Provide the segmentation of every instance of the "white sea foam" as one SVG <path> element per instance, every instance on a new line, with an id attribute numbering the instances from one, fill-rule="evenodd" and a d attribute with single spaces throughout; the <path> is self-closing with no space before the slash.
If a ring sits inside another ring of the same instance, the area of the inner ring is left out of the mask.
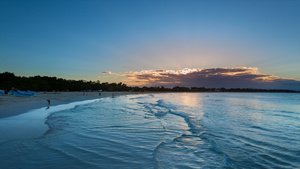
<path id="1" fill-rule="evenodd" d="M 52 113 L 59 111 L 61 111 L 73 108 L 77 105 L 87 104 L 95 101 L 99 99 L 94 99 L 92 100 L 88 100 L 76 102 L 54 106 L 45 107 L 37 109 L 32 110 L 22 114 L 10 117 L 0 119 L 0 143 L 3 142 L 11 140 L 20 139 L 25 139 L 39 137 L 43 135 L 49 128 L 45 122 L 47 117 Z"/>
<path id="2" fill-rule="evenodd" d="M 298 106 L 300 99 L 300 95 L 291 94 L 257 93 L 212 93 L 207 94 L 195 93 L 184 93 L 172 94 L 143 95 L 104 99 L 79 105 L 73 104 L 49 113 L 45 109 L 39 119 L 44 119 L 51 128 L 45 136 L 33 139 L 22 139 L 0 143 L 0 162 L 2 168 L 61 168 L 61 165 L 65 168 L 220 168 L 243 168 L 247 169 L 266 168 L 295 168 L 299 166 L 300 139 L 298 135 L 300 127 Z"/>

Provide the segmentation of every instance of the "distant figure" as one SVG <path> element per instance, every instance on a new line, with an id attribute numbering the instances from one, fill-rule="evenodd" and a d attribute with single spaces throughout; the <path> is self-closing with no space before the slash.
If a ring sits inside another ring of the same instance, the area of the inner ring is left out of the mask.
<path id="1" fill-rule="evenodd" d="M 85 95 L 85 92 L 83 92 L 83 95 Z"/>
<path id="2" fill-rule="evenodd" d="M 49 106 L 51 101 L 49 100 L 48 100 L 47 101 Z"/>
<path id="3" fill-rule="evenodd" d="M 101 96 L 101 93 L 99 93 L 99 96 Z"/>
<path id="4" fill-rule="evenodd" d="M 114 98 L 114 94 L 112 94 L 112 98 Z"/>

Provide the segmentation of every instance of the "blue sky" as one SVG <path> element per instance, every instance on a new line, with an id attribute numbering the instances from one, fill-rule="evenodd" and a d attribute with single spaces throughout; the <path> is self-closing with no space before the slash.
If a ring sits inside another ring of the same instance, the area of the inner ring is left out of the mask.
<path id="1" fill-rule="evenodd" d="M 0 72 L 8 71 L 23 76 L 41 75 L 46 76 L 55 76 L 70 79 L 98 80 L 111 82 L 130 81 L 126 76 L 119 76 L 115 74 L 128 74 L 132 72 L 140 72 L 144 70 L 182 70 L 186 68 L 195 69 L 228 68 L 244 67 L 251 68 L 258 68 L 260 73 L 285 78 L 300 80 L 300 0 L 265 0 L 257 1 L 237 0 L 219 1 L 167 0 L 161 1 L 139 0 L 101 1 L 96 0 L 48 1 L 33 0 L 21 1 L 7 1 L 1 0 L 0 5 Z M 100 72 L 114 72 L 109 74 Z"/>

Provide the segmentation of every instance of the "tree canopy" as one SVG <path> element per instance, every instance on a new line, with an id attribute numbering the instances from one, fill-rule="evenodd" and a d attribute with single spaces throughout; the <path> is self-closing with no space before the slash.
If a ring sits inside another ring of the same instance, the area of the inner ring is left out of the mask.
<path id="1" fill-rule="evenodd" d="M 100 81 L 96 81 L 72 80 L 68 80 L 60 78 L 55 77 L 41 76 L 25 77 L 15 76 L 14 73 L 6 72 L 0 74 L 0 89 L 6 89 L 8 90 L 14 88 L 21 90 L 25 90 L 46 91 L 71 91 L 94 90 L 117 91 L 127 91 L 131 89 L 131 88 L 127 86 L 127 85 L 120 82 L 121 83 L 100 83 Z"/>

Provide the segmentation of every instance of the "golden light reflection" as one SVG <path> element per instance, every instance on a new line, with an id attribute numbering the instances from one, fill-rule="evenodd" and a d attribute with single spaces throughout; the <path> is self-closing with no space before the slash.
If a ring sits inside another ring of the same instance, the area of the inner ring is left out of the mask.
<path id="1" fill-rule="evenodd" d="M 183 105 L 190 106 L 194 106 L 192 107 L 196 106 L 201 107 L 203 106 L 203 101 L 201 97 L 191 97 L 191 93 L 183 93 L 181 97 L 180 97 L 182 100 L 181 104 L 182 103 Z"/>

